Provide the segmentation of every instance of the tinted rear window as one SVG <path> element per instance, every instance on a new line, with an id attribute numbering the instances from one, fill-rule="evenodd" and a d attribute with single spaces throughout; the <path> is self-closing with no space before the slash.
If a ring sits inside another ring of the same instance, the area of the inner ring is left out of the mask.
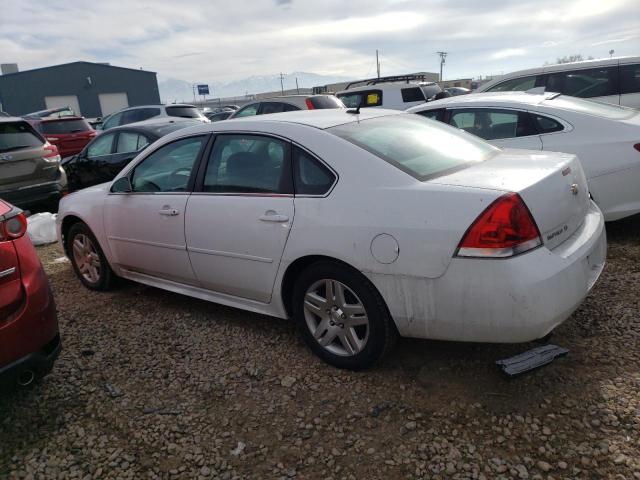
<path id="1" fill-rule="evenodd" d="M 403 102 L 409 102 L 424 101 L 425 97 L 423 92 L 420 87 L 410 87 L 408 88 L 402 88 L 401 93 Z"/>
<path id="2" fill-rule="evenodd" d="M 202 118 L 203 116 L 199 110 L 195 107 L 181 106 L 166 106 L 166 111 L 169 116 L 188 118 Z"/>
<path id="3" fill-rule="evenodd" d="M 92 128 L 85 119 L 78 119 L 76 120 L 70 120 L 50 121 L 42 122 L 40 125 L 40 131 L 46 135 L 53 134 L 65 134 L 88 131 L 93 129 Z"/>
<path id="4" fill-rule="evenodd" d="M 343 103 L 336 97 L 332 96 L 318 96 L 316 97 L 310 97 L 309 101 L 310 100 L 315 109 L 323 109 L 340 108 L 344 107 Z"/>
<path id="5" fill-rule="evenodd" d="M 632 65 L 620 65 L 620 73 L 621 93 L 624 94 L 636 93 L 640 92 L 640 64 L 636 64 Z"/>
<path id="6" fill-rule="evenodd" d="M 25 148 L 29 148 L 41 146 L 44 142 L 27 122 L 22 121 L 18 122 L 0 122 L 0 152 L 4 152 L 18 150 Z"/>
<path id="7" fill-rule="evenodd" d="M 499 150 L 482 140 L 446 125 L 428 120 L 418 115 L 404 114 L 369 119 L 329 128 L 328 131 L 358 146 L 383 159 L 405 172 L 420 180 L 424 180 L 453 171 L 468 164 L 483 161 L 496 154 Z"/>
<path id="8" fill-rule="evenodd" d="M 578 98 L 563 95 L 546 100 L 542 103 L 558 108 L 593 115 L 599 116 L 611 119 L 627 119 L 632 117 L 638 113 L 638 111 L 630 108 L 594 101 L 582 100 Z"/>
<path id="9" fill-rule="evenodd" d="M 338 94 L 337 96 L 347 108 L 370 107 L 378 106 L 382 105 L 382 90 L 371 90 L 369 91 L 360 91 L 349 93 Z"/>

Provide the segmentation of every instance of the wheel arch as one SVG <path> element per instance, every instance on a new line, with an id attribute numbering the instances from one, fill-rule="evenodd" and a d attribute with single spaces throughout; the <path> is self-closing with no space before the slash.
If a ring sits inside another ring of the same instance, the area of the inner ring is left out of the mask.
<path id="1" fill-rule="evenodd" d="M 75 215 L 71 214 L 64 217 L 62 221 L 60 229 L 61 239 L 63 247 L 65 254 L 69 255 L 69 252 L 67 250 L 67 243 L 66 238 L 68 233 L 72 226 L 78 223 L 86 223 L 79 217 Z"/>

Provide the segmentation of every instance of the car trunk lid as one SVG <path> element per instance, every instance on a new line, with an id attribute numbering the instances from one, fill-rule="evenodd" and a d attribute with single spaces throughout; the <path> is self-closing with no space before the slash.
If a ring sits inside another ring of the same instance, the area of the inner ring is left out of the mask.
<path id="1" fill-rule="evenodd" d="M 476 163 L 454 173 L 429 180 L 430 183 L 482 188 L 507 192 L 515 192 L 519 194 L 531 212 L 542 236 L 543 243 L 551 249 L 562 243 L 582 224 L 588 209 L 590 200 L 586 179 L 577 156 L 552 152 L 537 153 L 515 150 L 504 150 L 503 152 L 484 162 Z"/>

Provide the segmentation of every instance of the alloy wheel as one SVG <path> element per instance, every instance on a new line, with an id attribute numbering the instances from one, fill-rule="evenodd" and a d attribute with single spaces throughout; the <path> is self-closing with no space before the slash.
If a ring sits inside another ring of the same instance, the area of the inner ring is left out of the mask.
<path id="1" fill-rule="evenodd" d="M 73 240 L 73 252 L 74 260 L 79 272 L 85 280 L 91 283 L 96 283 L 100 281 L 101 267 L 101 263 L 99 254 L 92 240 L 86 234 L 78 233 Z"/>

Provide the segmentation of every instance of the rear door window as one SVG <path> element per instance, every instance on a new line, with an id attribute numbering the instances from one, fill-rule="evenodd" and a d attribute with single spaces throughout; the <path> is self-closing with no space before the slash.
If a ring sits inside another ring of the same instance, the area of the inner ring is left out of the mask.
<path id="1" fill-rule="evenodd" d="M 124 113 L 123 124 L 128 124 L 136 122 L 143 121 L 156 116 L 160 115 L 160 109 L 156 108 L 137 108 L 139 109 L 130 110 Z"/>
<path id="2" fill-rule="evenodd" d="M 403 102 L 407 103 L 408 102 L 412 102 L 425 101 L 425 97 L 423 92 L 420 87 L 409 87 L 407 88 L 402 88 L 401 93 Z"/>
<path id="3" fill-rule="evenodd" d="M 507 110 L 477 109 L 457 109 L 451 111 L 450 124 L 482 138 L 486 140 L 493 140 L 527 136 L 537 134 L 537 132 L 530 123 L 527 113 Z"/>
<path id="4" fill-rule="evenodd" d="M 124 112 L 120 112 L 120 113 L 113 114 L 113 115 L 106 119 L 106 120 L 102 125 L 102 129 L 105 130 L 119 126 L 123 117 Z"/>
<path id="5" fill-rule="evenodd" d="M 93 130 L 86 120 L 82 119 L 78 119 L 76 120 L 70 120 L 48 121 L 42 122 L 40 125 L 40 131 L 46 135 L 65 134 L 88 131 Z"/>
<path id="6" fill-rule="evenodd" d="M 347 108 L 368 107 L 373 107 L 382 105 L 382 100 L 383 96 L 381 90 L 370 90 L 368 91 L 361 91 L 350 93 L 337 94 L 338 97 Z"/>
<path id="7" fill-rule="evenodd" d="M 525 91 L 535 87 L 536 83 L 536 76 L 526 76 L 513 79 L 507 80 L 498 84 L 487 90 L 492 92 L 507 91 Z"/>
<path id="8" fill-rule="evenodd" d="M 602 68 L 575 70 L 564 72 L 550 73 L 546 75 L 546 79 L 545 90 L 551 92 L 557 92 L 567 95 L 580 98 L 587 98 L 614 95 L 619 95 L 617 67 Z"/>
<path id="9" fill-rule="evenodd" d="M 190 118 L 199 119 L 204 117 L 202 113 L 195 107 L 189 106 L 167 106 L 166 109 L 167 115 L 174 117 Z"/>
<path id="10" fill-rule="evenodd" d="M 117 144 L 115 153 L 125 153 L 136 152 L 140 150 L 149 144 L 149 139 L 145 136 L 141 134 L 133 132 L 120 132 L 118 136 Z"/>
<path id="11" fill-rule="evenodd" d="M 640 64 L 635 64 L 633 65 L 622 65 L 619 67 L 621 92 L 623 94 L 640 93 Z"/>
<path id="12" fill-rule="evenodd" d="M 16 122 L 0 122 L 0 153 L 19 150 L 25 148 L 29 148 L 38 147 L 44 144 L 43 139 L 38 135 L 30 124 L 25 121 L 20 121 Z"/>
<path id="13" fill-rule="evenodd" d="M 336 177 L 329 169 L 307 152 L 300 148 L 294 146 L 293 153 L 294 177 L 295 195 L 324 195 L 330 190 L 335 181 Z"/>
<path id="14" fill-rule="evenodd" d="M 298 108 L 288 104 L 281 102 L 265 102 L 261 104 L 260 114 L 268 114 L 285 112 L 286 111 L 299 110 Z"/>
<path id="15" fill-rule="evenodd" d="M 288 142 L 268 136 L 245 134 L 218 135 L 215 141 L 208 163 L 203 184 L 203 191 L 208 192 L 231 193 L 291 193 L 290 147 Z"/>
<path id="16" fill-rule="evenodd" d="M 531 114 L 534 123 L 539 133 L 543 134 L 556 132 L 561 131 L 564 129 L 563 125 L 557 121 L 551 118 L 541 115 L 535 114 Z"/>
<path id="17" fill-rule="evenodd" d="M 444 119 L 445 109 L 436 109 L 432 110 L 426 110 L 418 112 L 416 112 L 417 114 L 422 116 L 426 118 L 428 118 L 439 121 L 444 121 Z"/>

